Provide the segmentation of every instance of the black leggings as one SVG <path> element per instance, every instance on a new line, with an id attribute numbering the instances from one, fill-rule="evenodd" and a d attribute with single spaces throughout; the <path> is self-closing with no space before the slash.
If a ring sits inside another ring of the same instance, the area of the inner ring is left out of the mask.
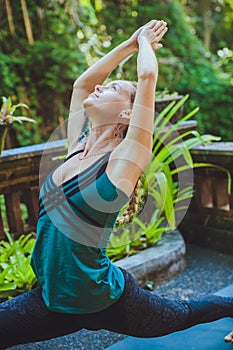
<path id="1" fill-rule="evenodd" d="M 206 296 L 189 301 L 179 300 L 171 300 L 158 296 L 139 287 L 131 275 L 123 270 L 125 277 L 125 288 L 123 294 L 117 302 L 105 310 L 96 313 L 86 314 L 69 314 L 52 312 L 47 309 L 41 297 L 41 288 L 37 288 L 23 294 L 1 304 L 0 305 L 0 350 L 18 344 L 22 344 L 50 339 L 71 333 L 82 329 L 95 330 L 104 329 L 123 334 L 139 337 L 155 337 L 162 336 L 177 331 L 185 329 L 200 323 L 210 322 L 225 317 L 233 317 L 233 297 Z"/>

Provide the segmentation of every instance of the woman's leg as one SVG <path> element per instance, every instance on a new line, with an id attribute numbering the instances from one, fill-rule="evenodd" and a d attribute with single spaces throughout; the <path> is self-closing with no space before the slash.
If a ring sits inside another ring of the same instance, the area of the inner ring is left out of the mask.
<path id="1" fill-rule="evenodd" d="M 41 296 L 41 288 L 39 287 L 0 304 L 0 348 L 1 350 L 14 345 L 27 343 L 45 340 L 61 336 L 81 329 L 80 322 L 80 317 L 74 317 L 77 315 L 72 315 L 52 312 L 47 309 Z"/>
<path id="2" fill-rule="evenodd" d="M 188 301 L 180 300 L 172 300 L 158 296 L 139 287 L 131 275 L 124 270 L 126 285 L 123 295 L 116 304 L 105 311 L 107 321 L 103 328 L 137 337 L 153 337 L 162 336 L 170 333 L 188 328 L 201 323 L 211 322 L 224 317 L 233 317 L 233 297 L 229 298 L 217 296 L 205 296 Z M 114 319 L 114 326 L 111 325 L 111 318 Z M 111 310 L 114 306 L 114 312 Z"/>
<path id="3" fill-rule="evenodd" d="M 137 337 L 157 337 L 188 328 L 200 323 L 210 322 L 225 317 L 233 317 L 233 298 L 229 298 L 217 296 L 205 296 L 191 301 L 175 300 L 160 297 L 139 287 L 131 275 L 123 270 L 125 277 L 125 289 L 119 300 L 111 306 L 104 310 L 96 313 L 77 315 L 65 314 L 52 312 L 47 309 L 41 297 L 41 289 L 38 288 L 23 294 L 0 305 L 0 348 L 1 350 L 14 345 L 45 340 L 53 338 L 77 331 L 83 328 L 94 330 L 105 329 L 116 332 Z"/>

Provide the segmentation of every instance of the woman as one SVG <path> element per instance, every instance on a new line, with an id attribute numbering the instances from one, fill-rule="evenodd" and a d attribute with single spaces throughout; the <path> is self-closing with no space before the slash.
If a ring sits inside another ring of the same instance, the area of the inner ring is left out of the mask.
<path id="1" fill-rule="evenodd" d="M 68 128 L 68 155 L 64 163 L 52 171 L 42 186 L 40 196 L 40 209 L 37 228 L 37 239 L 32 258 L 32 265 L 41 286 L 2 304 L 0 310 L 0 335 L 1 349 L 14 345 L 43 340 L 64 335 L 85 328 L 91 330 L 105 329 L 138 337 L 156 337 L 187 328 L 200 323 L 213 321 L 223 317 L 233 317 L 233 298 L 209 296 L 190 301 L 174 301 L 155 295 L 140 288 L 129 273 L 112 265 L 106 255 L 105 246 L 121 207 L 134 197 L 134 190 L 142 173 L 147 166 L 151 155 L 154 108 L 154 94 L 158 73 L 158 66 L 154 51 L 162 47 L 158 42 L 167 32 L 167 24 L 163 21 L 153 20 L 135 32 L 132 36 L 101 59 L 78 78 L 74 85 Z M 121 61 L 138 50 L 137 65 L 138 81 L 137 85 L 127 81 L 116 81 L 102 85 L 109 74 Z M 80 150 L 77 139 L 85 121 L 87 115 L 92 126 L 84 150 Z"/>

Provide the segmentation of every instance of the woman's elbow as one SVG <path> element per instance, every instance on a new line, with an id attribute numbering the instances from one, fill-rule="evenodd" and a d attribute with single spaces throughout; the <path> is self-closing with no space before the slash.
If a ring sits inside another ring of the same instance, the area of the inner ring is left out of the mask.
<path id="1" fill-rule="evenodd" d="M 74 83 L 73 84 L 73 89 L 83 89 L 83 85 L 81 81 L 79 80 L 81 79 L 76 79 Z"/>

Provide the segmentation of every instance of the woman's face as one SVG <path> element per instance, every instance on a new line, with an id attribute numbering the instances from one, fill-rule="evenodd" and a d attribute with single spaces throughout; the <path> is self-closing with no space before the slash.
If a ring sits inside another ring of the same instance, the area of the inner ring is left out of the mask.
<path id="1" fill-rule="evenodd" d="M 127 81 L 118 80 L 110 82 L 106 85 L 97 85 L 92 93 L 84 100 L 83 105 L 87 112 L 87 114 L 91 113 L 102 118 L 106 117 L 111 120 L 118 117 L 121 111 L 125 110 L 130 108 L 131 95 L 133 87 L 131 83 Z"/>

